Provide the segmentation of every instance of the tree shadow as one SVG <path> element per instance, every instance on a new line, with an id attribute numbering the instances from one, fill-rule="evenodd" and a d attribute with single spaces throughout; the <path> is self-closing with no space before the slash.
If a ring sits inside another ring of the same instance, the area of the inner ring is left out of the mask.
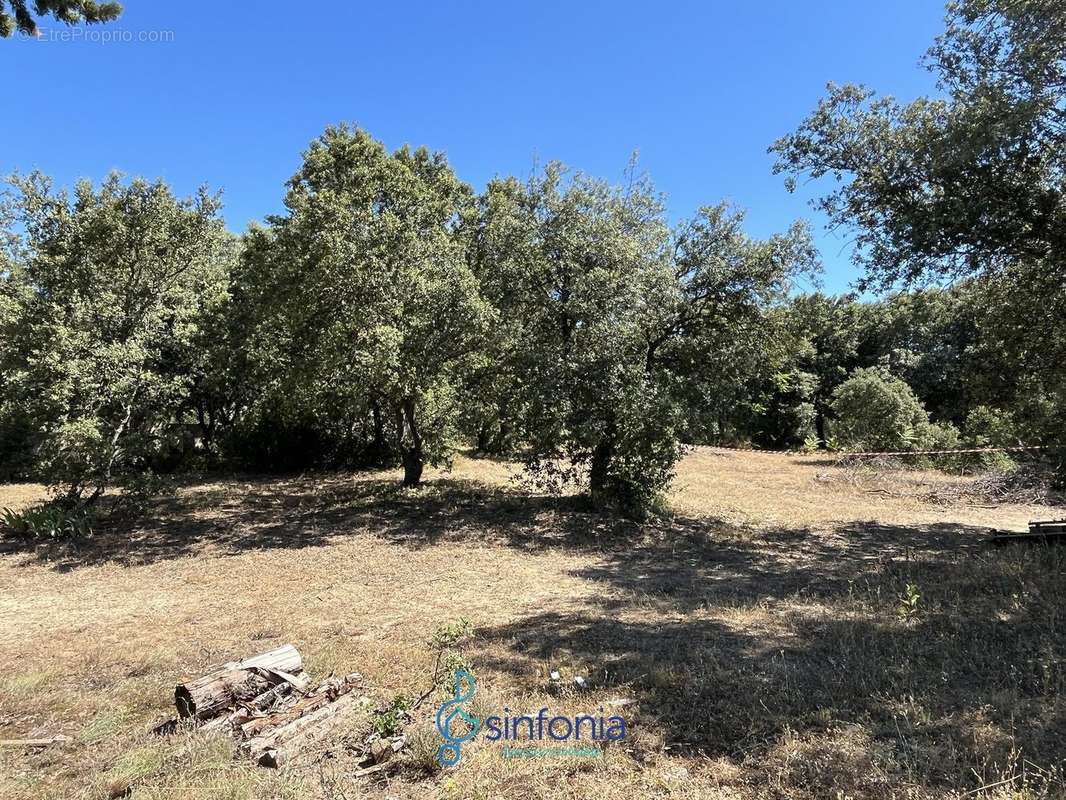
<path id="1" fill-rule="evenodd" d="M 600 586 L 589 605 L 575 612 L 547 611 L 478 633 L 484 645 L 477 667 L 510 674 L 533 691 L 541 681 L 545 665 L 585 664 L 592 688 L 639 701 L 630 723 L 655 732 L 673 751 L 739 760 L 778 758 L 776 747 L 790 736 L 811 743 L 861 729 L 884 774 L 905 774 L 935 786 L 981 785 L 974 776 L 1007 766 L 1018 751 L 1035 764 L 1064 766 L 1060 737 L 1066 733 L 1061 705 L 1066 685 L 1066 633 L 1057 623 L 1066 607 L 1059 584 L 1066 560 L 1053 549 L 1030 548 L 1003 556 L 988 545 L 985 530 L 961 525 L 895 526 L 859 522 L 827 533 L 789 530 L 752 533 L 685 520 L 685 536 L 607 553 L 601 561 L 573 573 Z M 808 784 L 804 790 L 832 796 L 831 787 Z M 907 609 L 908 586 L 919 596 L 914 609 Z"/>
<path id="2" fill-rule="evenodd" d="M 564 547 L 595 551 L 643 534 L 640 524 L 595 511 L 582 496 L 532 495 L 515 488 L 453 478 L 435 479 L 416 489 L 403 489 L 394 478 L 335 474 L 283 478 L 251 476 L 218 484 L 188 484 L 173 495 L 156 499 L 134 516 L 117 509 L 106 515 L 91 538 L 78 542 L 57 542 L 38 545 L 22 563 L 47 563 L 60 572 L 103 563 L 138 565 L 191 556 L 222 557 L 250 551 L 320 547 L 346 537 L 372 535 L 411 549 L 430 547 L 444 540 L 487 539 L 532 552 Z"/>
<path id="3" fill-rule="evenodd" d="M 551 550 L 587 555 L 570 573 L 596 589 L 573 610 L 551 607 L 479 632 L 471 659 L 479 671 L 505 673 L 533 692 L 543 690 L 543 664 L 583 663 L 593 689 L 637 699 L 631 715 L 636 731 L 653 731 L 673 751 L 774 764 L 781 741 L 798 736 L 810 747 L 837 743 L 845 730 L 862 729 L 870 759 L 858 767 L 889 778 L 896 791 L 908 780 L 938 786 L 979 786 L 977 777 L 1007 766 L 1016 751 L 1038 765 L 1062 765 L 1061 742 L 1066 733 L 1062 699 L 1066 687 L 1066 597 L 1061 584 L 1066 554 L 1051 547 L 992 548 L 985 529 L 958 524 L 898 525 L 859 521 L 828 530 L 744 528 L 712 518 L 679 515 L 640 524 L 593 510 L 581 497 L 530 495 L 516 489 L 451 478 L 438 479 L 417 490 L 401 490 L 391 475 L 244 478 L 215 485 L 199 483 L 154 503 L 140 521 L 118 520 L 79 549 L 40 548 L 23 563 L 44 561 L 63 571 L 101 563 L 143 564 L 196 555 L 221 558 L 257 550 L 314 548 L 351 537 L 372 536 L 412 550 L 474 539 L 532 553 Z M 809 795 L 833 796 L 835 789 L 799 777 Z M 638 757 L 653 757 L 654 746 L 637 741 L 630 750 Z M 903 600 L 918 595 L 911 611 Z"/>

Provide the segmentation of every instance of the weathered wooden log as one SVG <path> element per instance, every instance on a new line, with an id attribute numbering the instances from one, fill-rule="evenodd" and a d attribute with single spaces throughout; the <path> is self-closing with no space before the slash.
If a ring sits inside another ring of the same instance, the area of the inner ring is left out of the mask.
<path id="1" fill-rule="evenodd" d="M 247 719 L 239 725 L 242 738 L 251 740 L 272 728 L 280 727 L 309 714 L 334 701 L 339 697 L 349 692 L 361 683 L 362 678 L 357 672 L 347 676 L 330 678 L 313 691 L 295 702 L 267 715 Z"/>
<path id="2" fill-rule="evenodd" d="M 201 727 L 202 731 L 223 730 L 230 732 L 238 732 L 242 725 L 255 718 L 264 716 L 293 693 L 294 689 L 292 683 L 285 682 L 277 685 L 250 700 L 240 702 L 237 708 L 230 713 L 219 715 L 205 722 Z"/>
<path id="3" fill-rule="evenodd" d="M 279 648 L 239 662 L 231 662 L 196 680 L 178 685 L 175 690 L 175 705 L 180 716 L 204 720 L 212 718 L 244 701 L 259 697 L 276 686 L 287 682 L 303 689 L 305 680 L 297 674 L 302 671 L 302 658 L 293 645 L 285 645 Z"/>
<path id="4" fill-rule="evenodd" d="M 306 714 L 245 742 L 244 750 L 261 766 L 278 768 L 288 762 L 299 752 L 314 743 L 324 740 L 343 721 L 360 708 L 358 698 L 350 692 Z"/>
<path id="5" fill-rule="evenodd" d="M 243 739 L 253 739 L 269 729 L 282 726 L 301 717 L 311 713 L 321 707 L 329 704 L 333 700 L 328 696 L 324 694 L 311 697 L 305 697 L 291 707 L 265 716 L 250 718 L 238 725 Z"/>

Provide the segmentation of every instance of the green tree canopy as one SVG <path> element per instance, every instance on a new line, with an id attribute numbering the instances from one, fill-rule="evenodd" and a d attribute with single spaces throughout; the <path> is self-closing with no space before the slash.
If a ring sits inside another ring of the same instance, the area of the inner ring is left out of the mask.
<path id="1" fill-rule="evenodd" d="M 206 311 L 223 301 L 234 244 L 218 215 L 219 199 L 203 190 L 187 201 L 175 198 L 166 184 L 136 179 L 126 184 L 114 174 L 97 189 L 85 180 L 71 194 L 53 191 L 49 181 L 37 173 L 13 179 L 14 194 L 6 207 L 23 229 L 17 245 L 19 269 L 9 274 L 5 297 L 16 305 L 7 315 L 15 318 L 4 360 L 5 394 L 35 429 L 38 470 L 72 502 L 91 501 L 100 495 L 107 484 L 143 478 L 166 441 L 189 387 L 182 369 Z"/>
<path id="2" fill-rule="evenodd" d="M 250 252 L 260 260 L 250 291 L 259 296 L 260 362 L 271 361 L 277 388 L 317 408 L 330 407 L 334 415 L 379 413 L 404 464 L 406 485 L 418 484 L 425 462 L 446 459 L 455 443 L 458 389 L 466 366 L 480 347 L 493 310 L 480 298 L 477 282 L 468 264 L 462 228 L 474 205 L 471 190 L 457 179 L 442 154 L 405 147 L 391 154 L 363 130 L 343 126 L 331 127 L 305 151 L 303 165 L 289 183 L 286 215 L 270 219 L 270 231 L 258 234 Z"/>
<path id="3" fill-rule="evenodd" d="M 1066 262 L 1066 7 L 1058 0 L 962 0 L 948 4 L 947 29 L 927 55 L 926 64 L 937 76 L 944 95 L 903 105 L 860 85 L 829 86 L 829 94 L 797 130 L 772 146 L 778 158 L 774 171 L 788 173 L 790 188 L 799 176 L 833 176 L 839 185 L 817 203 L 833 224 L 855 231 L 855 260 L 866 267 L 866 285 L 885 286 L 921 279 L 986 274 L 1017 263 L 1040 264 L 1058 269 Z"/>
<path id="4" fill-rule="evenodd" d="M 633 177 L 622 189 L 580 174 L 571 176 L 554 163 L 524 184 L 512 178 L 492 182 L 483 201 L 478 268 L 486 296 L 499 308 L 501 332 L 493 337 L 507 349 L 498 356 L 510 374 L 508 403 L 520 413 L 522 432 L 530 447 L 530 468 L 537 478 L 574 480 L 587 486 L 596 503 L 617 505 L 629 513 L 642 513 L 670 481 L 680 445 L 701 405 L 745 366 L 733 357 L 765 333 L 769 306 L 784 296 L 791 275 L 814 261 L 809 239 L 803 226 L 764 242 L 751 240 L 741 232 L 741 215 L 724 206 L 705 207 L 694 220 L 670 230 L 660 198 L 647 181 Z"/>
<path id="5" fill-rule="evenodd" d="M 832 434 L 842 446 L 849 449 L 883 451 L 916 450 L 933 443 L 933 431 L 928 414 L 910 387 L 903 381 L 874 368 L 865 368 L 857 370 L 834 391 L 832 406 L 836 418 L 832 425 Z"/>

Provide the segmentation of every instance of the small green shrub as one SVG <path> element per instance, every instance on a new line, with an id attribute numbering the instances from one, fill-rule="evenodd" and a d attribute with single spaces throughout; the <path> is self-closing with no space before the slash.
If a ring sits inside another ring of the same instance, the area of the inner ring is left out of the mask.
<path id="1" fill-rule="evenodd" d="M 402 694 L 396 696 L 388 707 L 375 713 L 373 717 L 374 726 L 379 736 L 384 738 L 396 735 L 402 728 L 402 721 L 407 711 L 411 708 L 412 702 L 407 696 Z"/>
<path id="2" fill-rule="evenodd" d="M 472 636 L 472 627 L 470 622 L 463 617 L 455 621 L 439 624 L 429 642 L 436 654 L 433 681 L 438 688 L 449 689 L 454 679 L 455 672 L 460 669 L 469 670 L 469 665 L 462 653 L 459 646 Z"/>
<path id="3" fill-rule="evenodd" d="M 1015 422 L 1010 412 L 998 410 L 984 405 L 973 407 L 967 416 L 964 428 L 966 444 L 972 447 L 1005 447 L 1021 444 Z"/>
<path id="4" fill-rule="evenodd" d="M 972 408 L 966 419 L 963 439 L 967 447 L 975 448 L 990 447 L 1009 447 L 1021 444 L 1018 427 L 1011 413 L 982 405 Z M 1014 459 L 1006 452 L 986 452 L 982 453 L 969 454 L 963 466 L 974 470 L 1000 474 L 1008 474 L 1014 471 L 1017 465 Z"/>
<path id="5" fill-rule="evenodd" d="M 904 591 L 898 597 L 897 613 L 901 620 L 908 621 L 914 618 L 917 615 L 920 596 L 917 585 L 913 583 L 907 583 Z"/>
<path id="6" fill-rule="evenodd" d="M 936 439 L 950 435 L 947 428 L 937 428 L 930 423 L 928 413 L 907 383 L 876 368 L 856 369 L 849 378 L 836 389 L 831 406 L 837 418 L 832 422 L 832 435 L 845 449 L 879 451 L 910 451 L 930 448 Z"/>
<path id="7" fill-rule="evenodd" d="M 19 512 L 5 507 L 0 513 L 0 532 L 9 538 L 37 541 L 56 540 L 73 540 L 86 538 L 92 535 L 93 516 L 87 509 L 65 509 L 55 505 L 44 504 Z"/>
<path id="8" fill-rule="evenodd" d="M 439 625 L 435 631 L 430 643 L 435 649 L 441 650 L 455 646 L 470 636 L 472 632 L 471 622 L 464 618 L 460 618 L 456 621 Z"/>

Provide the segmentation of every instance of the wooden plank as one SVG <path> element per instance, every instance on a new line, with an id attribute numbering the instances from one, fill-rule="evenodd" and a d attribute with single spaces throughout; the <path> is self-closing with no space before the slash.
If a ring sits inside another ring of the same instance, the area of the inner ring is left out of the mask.
<path id="1" fill-rule="evenodd" d="M 289 761 L 294 755 L 313 741 L 320 741 L 326 738 L 333 729 L 351 714 L 362 710 L 358 697 L 353 693 L 348 693 L 306 715 L 282 725 L 265 734 L 246 741 L 242 746 L 260 766 L 279 768 Z"/>
<path id="2" fill-rule="evenodd" d="M 1029 532 L 1033 534 L 1045 534 L 1050 535 L 1066 533 L 1066 526 L 1046 526 L 1042 527 L 1031 527 Z"/>
<path id="3" fill-rule="evenodd" d="M 1044 544 L 1066 544 L 1066 531 L 1060 532 L 1037 531 L 1028 533 L 1020 532 L 999 532 L 994 534 L 991 539 L 993 544 L 999 545 L 1015 543 Z"/>

